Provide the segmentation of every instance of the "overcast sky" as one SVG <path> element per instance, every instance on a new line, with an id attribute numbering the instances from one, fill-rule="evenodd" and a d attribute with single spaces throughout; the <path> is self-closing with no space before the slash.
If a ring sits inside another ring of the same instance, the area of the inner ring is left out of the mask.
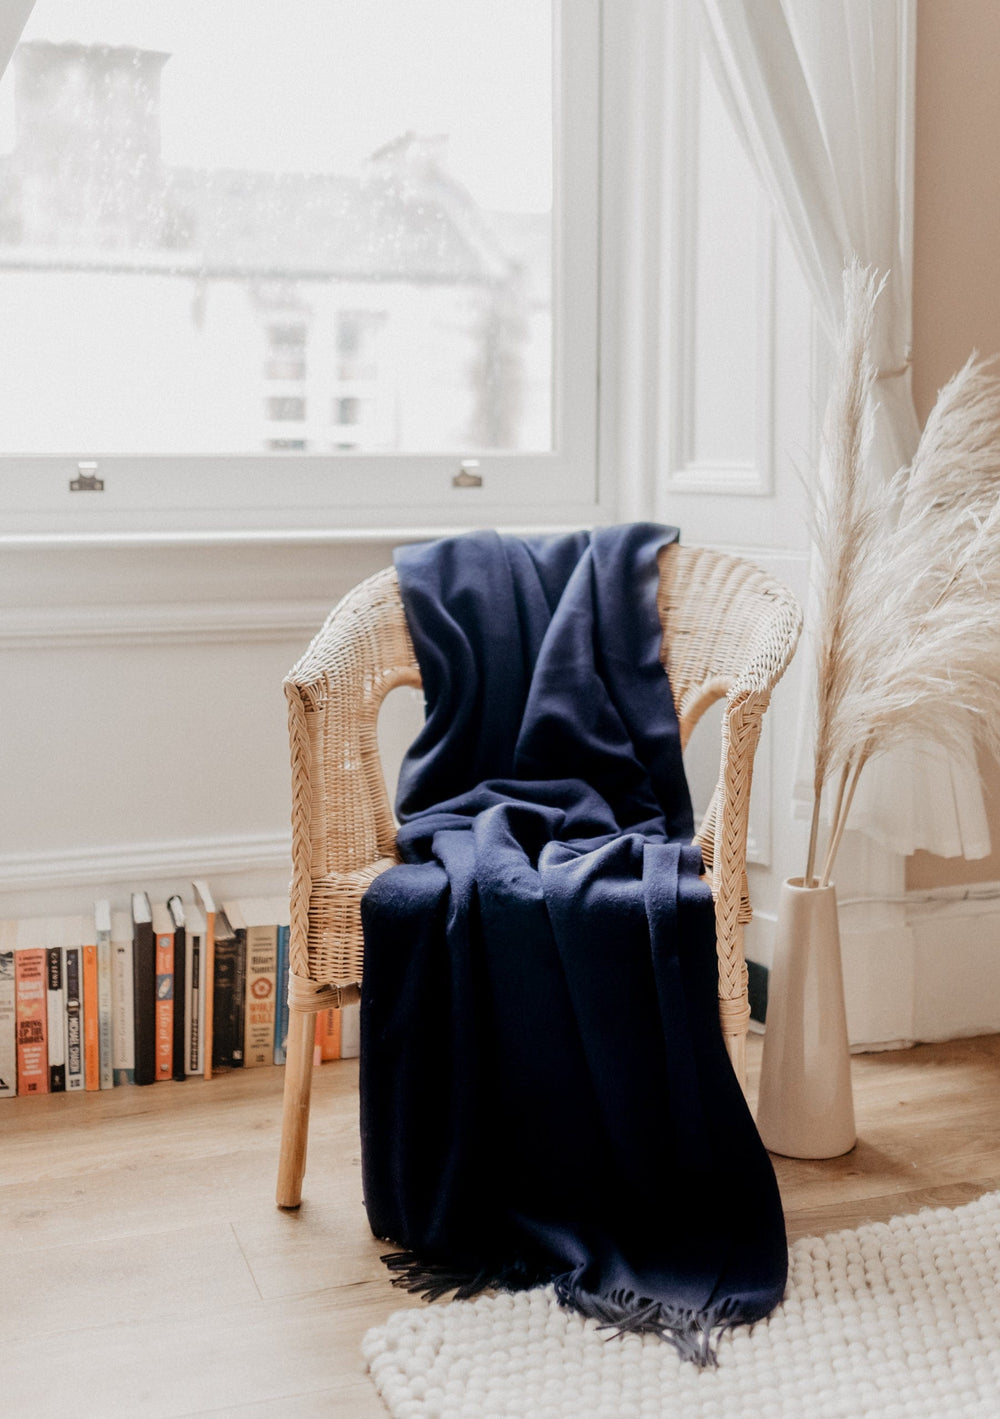
<path id="1" fill-rule="evenodd" d="M 38 0 L 23 37 L 135 45 L 171 53 L 162 78 L 164 159 L 171 164 L 289 170 L 356 172 L 368 153 L 406 130 L 450 136 L 449 165 L 484 207 L 511 210 L 547 210 L 551 202 L 551 0 Z M 0 85 L 0 152 L 12 143 L 12 89 L 10 72 Z"/>

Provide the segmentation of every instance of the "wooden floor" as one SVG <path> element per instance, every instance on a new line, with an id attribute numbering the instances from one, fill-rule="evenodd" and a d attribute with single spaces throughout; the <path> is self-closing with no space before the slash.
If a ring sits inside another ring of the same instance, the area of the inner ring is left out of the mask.
<path id="1" fill-rule="evenodd" d="M 280 1213 L 272 1204 L 283 1074 L 264 1068 L 213 1080 L 0 1103 L 0 1412 L 4 1419 L 149 1419 L 201 1415 L 223 1419 L 361 1419 L 384 1414 L 358 1355 L 362 1332 L 409 1300 L 388 1285 L 361 1207 L 355 1061 L 324 1066 L 317 1074 L 305 1202 L 298 1213 Z M 1000 1036 L 854 1059 L 855 1101 L 861 1140 L 853 1154 L 826 1164 L 776 1160 L 792 1238 L 913 1210 L 925 1204 L 955 1205 L 1000 1185 Z M 760 1041 L 752 1040 L 752 1069 L 757 1067 Z"/>

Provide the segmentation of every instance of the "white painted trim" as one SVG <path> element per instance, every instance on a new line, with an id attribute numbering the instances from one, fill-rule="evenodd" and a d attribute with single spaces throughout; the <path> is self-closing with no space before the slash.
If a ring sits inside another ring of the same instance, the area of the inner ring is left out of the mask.
<path id="1" fill-rule="evenodd" d="M 659 201 L 667 211 L 661 257 L 664 272 L 661 305 L 660 344 L 669 355 L 661 372 L 660 413 L 665 435 L 659 441 L 657 486 L 662 500 L 672 493 L 702 492 L 708 495 L 763 496 L 774 491 L 775 427 L 776 222 L 762 191 L 756 201 L 756 239 L 757 352 L 754 447 L 751 459 L 722 462 L 699 460 L 694 456 L 695 400 L 696 265 L 698 248 L 698 201 L 697 180 L 700 133 L 698 123 L 701 50 L 698 28 L 685 6 L 677 6 L 672 15 L 670 52 L 665 62 L 665 79 L 673 97 L 667 141 L 659 174 Z"/>
<path id="2" fill-rule="evenodd" d="M 915 125 L 917 46 L 917 0 L 901 0 L 899 123 L 899 177 L 901 220 L 900 246 L 902 259 L 901 288 L 905 294 L 907 315 L 906 354 L 912 357 L 913 328 L 913 295 L 915 156 Z"/>
<path id="3" fill-rule="evenodd" d="M 908 918 L 916 921 L 931 918 L 938 922 L 949 917 L 961 917 L 1000 914 L 1000 880 L 962 885 L 946 886 L 923 890 L 908 890 L 905 899 Z"/>
<path id="4" fill-rule="evenodd" d="M 47 853 L 0 854 L 0 891 L 7 893 L 44 888 L 49 889 L 103 885 L 171 876 L 183 878 L 224 873 L 291 868 L 291 834 L 248 834 L 225 838 L 201 838 L 99 846 L 81 850 L 62 849 Z"/>
<path id="5" fill-rule="evenodd" d="M 375 527 L 220 529 L 119 532 L 35 533 L 0 535 L 0 550 L 33 552 L 90 549 L 216 547 L 241 546 L 372 546 L 429 540 L 458 535 L 468 530 L 469 524 L 440 524 Z M 555 534 L 579 530 L 581 521 L 566 521 L 563 508 L 563 521 L 551 524 L 542 519 L 531 523 L 495 524 L 511 535 L 531 535 L 543 531 Z"/>
<path id="6" fill-rule="evenodd" d="M 761 495 L 770 491 L 770 478 L 764 475 L 761 464 L 757 460 L 720 463 L 690 459 L 675 465 L 668 479 L 670 490 L 678 492 L 702 492 L 715 495 L 724 494 L 734 496 Z"/>
<path id="7" fill-rule="evenodd" d="M 0 650 L 41 650 L 90 648 L 118 644 L 229 644 L 235 642 L 272 642 L 316 633 L 330 612 L 330 601 L 279 601 L 272 602 L 79 605 L 16 609 L 8 611 L 0 631 Z"/>

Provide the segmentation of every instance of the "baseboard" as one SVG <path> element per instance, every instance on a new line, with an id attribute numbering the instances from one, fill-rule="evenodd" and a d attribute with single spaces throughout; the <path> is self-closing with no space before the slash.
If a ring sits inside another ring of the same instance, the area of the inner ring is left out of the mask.
<path id="1" fill-rule="evenodd" d="M 907 916 L 913 933 L 915 961 L 914 1025 L 916 1038 L 931 1041 L 1000 1032 L 1000 882 L 988 882 L 953 888 L 908 893 Z"/>
<path id="2" fill-rule="evenodd" d="M 868 921 L 859 920 L 859 900 L 842 905 L 840 929 L 849 1032 L 852 1050 L 872 1050 L 1000 1032 L 1000 881 L 910 893 L 890 905 L 899 917 L 895 922 L 883 903 L 883 920 L 878 920 L 878 902 Z M 763 1019 L 775 921 L 773 914 L 758 913 L 748 937 L 748 951 L 763 959 L 747 961 L 752 991 L 751 1018 Z"/>

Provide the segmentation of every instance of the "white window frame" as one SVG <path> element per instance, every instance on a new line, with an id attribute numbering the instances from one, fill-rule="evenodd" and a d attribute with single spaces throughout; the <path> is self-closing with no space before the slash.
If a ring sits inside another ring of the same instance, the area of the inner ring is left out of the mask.
<path id="1" fill-rule="evenodd" d="M 301 453 L 183 457 L 102 455 L 82 448 L 77 457 L 0 456 L 0 537 L 82 540 L 129 537 L 193 537 L 327 532 L 354 535 L 476 526 L 579 525 L 604 520 L 609 498 L 598 477 L 599 220 L 601 0 L 556 0 L 554 30 L 555 115 L 553 344 L 553 451 L 544 453 L 460 452 L 426 455 L 351 452 L 331 455 Z M 69 491 L 79 460 L 97 460 L 104 491 Z M 463 459 L 477 458 L 481 487 L 453 486 Z"/>

